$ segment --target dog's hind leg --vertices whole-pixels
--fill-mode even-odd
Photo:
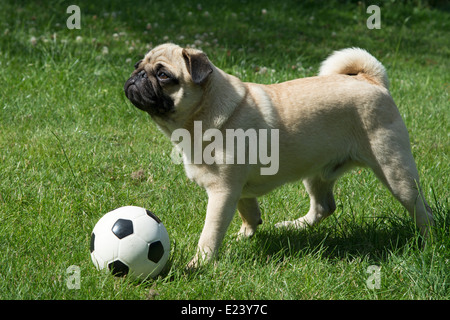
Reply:
[[[330,215],[336,210],[336,206],[333,194],[333,187],[336,180],[323,180],[323,178],[319,176],[304,179],[303,182],[310,197],[310,209],[306,215],[293,221],[285,221],[276,224],[276,227],[285,227],[299,229],[314,225]]]
[[[410,148],[409,137],[406,128],[403,123],[397,122],[390,127],[379,130],[378,134],[374,135],[371,140],[371,153],[373,158],[367,163],[378,177],[394,196],[407,210],[415,222],[422,235],[427,236],[429,229],[434,223],[431,209],[423,196],[419,182],[419,177],[415,162]]]
[[[261,214],[258,203],[256,198],[241,198],[238,202],[238,208],[239,214],[242,220],[242,225],[238,234],[240,238],[241,237],[249,237],[253,236],[257,228],[262,222],[261,218]]]

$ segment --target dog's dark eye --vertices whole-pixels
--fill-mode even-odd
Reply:
[[[154,75],[156,76],[156,77],[158,81],[162,86],[169,85],[174,85],[179,83],[178,81],[171,72],[167,70],[164,66],[160,65],[156,68]]]
[[[169,80],[170,78],[170,76],[166,73],[162,71],[159,71],[157,75],[158,79],[162,81]]]

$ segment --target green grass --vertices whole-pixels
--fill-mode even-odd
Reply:
[[[185,1],[94,1],[75,1],[81,8],[81,30],[68,30],[66,26],[68,4],[62,1],[35,1],[25,4],[7,0],[2,2],[0,17],[0,299],[450,299],[449,165],[450,15],[447,8],[419,1],[381,1],[381,30],[369,30],[366,26],[368,2],[347,1],[305,2],[241,1],[208,1],[199,5]],[[240,222],[236,215],[223,243],[218,261],[191,274],[183,269],[194,253],[203,224],[207,200],[206,193],[186,178],[183,168],[170,162],[171,145],[146,114],[133,107],[124,97],[123,84],[133,69],[133,65],[150,47],[166,41],[201,47],[218,67],[247,81],[272,83],[316,74],[321,61],[334,50],[354,46],[363,47],[379,58],[387,68],[393,96],[408,127],[425,194],[434,211],[437,222],[432,241],[424,247],[407,213],[366,169],[347,173],[335,187],[338,211],[319,226],[302,232],[282,232],[272,227],[276,222],[295,218],[307,212],[309,200],[301,183],[287,185],[260,199],[264,223],[251,240],[235,241]],[[89,257],[89,239],[93,226],[104,213],[124,205],[142,206],[152,210],[162,219],[170,234],[172,249],[168,271],[156,280],[137,284],[96,271]],[[67,288],[67,268],[72,265],[80,266],[81,288],[77,290]],[[381,266],[381,285],[379,289],[369,289],[366,284],[370,265]]]

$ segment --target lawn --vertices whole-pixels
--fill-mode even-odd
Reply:
[[[449,139],[450,135],[449,93],[450,89],[450,10],[440,1],[380,1],[381,29],[369,29],[365,23],[371,14],[366,12],[369,2],[361,1],[215,1],[35,1],[23,2],[4,0],[0,17],[0,299],[450,299]],[[203,49],[216,66],[247,81],[271,83],[315,75],[321,62],[334,50],[349,47],[364,47],[385,65],[391,84],[390,89],[408,129],[424,192],[434,212],[437,223],[430,240],[425,246],[405,210],[376,179],[368,169],[356,170],[345,175],[335,186],[337,211],[319,226],[299,232],[286,232],[273,228],[276,222],[293,219],[308,212],[309,200],[301,182],[284,186],[259,199],[264,222],[252,240],[235,241],[241,223],[237,214],[224,240],[218,260],[192,273],[184,268],[194,254],[205,216],[207,199],[206,193],[186,177],[182,166],[170,162],[171,145],[147,115],[133,106],[124,96],[123,85],[134,65],[153,46],[168,41]],[[102,214],[125,205],[142,206],[156,213],[168,229],[172,246],[170,262],[165,273],[154,280],[138,283],[97,271],[90,260],[89,249],[90,232]],[[65,11],[71,3],[81,8],[81,29],[67,29],[66,22],[71,15]],[[71,266],[77,266],[81,280],[79,289],[71,288]],[[378,286],[371,285],[373,265],[377,267],[380,282]]]

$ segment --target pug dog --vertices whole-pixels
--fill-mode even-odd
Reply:
[[[277,223],[276,227],[301,229],[318,223],[333,213],[336,208],[333,192],[334,183],[343,173],[357,166],[368,167],[408,211],[422,234],[426,237],[433,223],[432,212],[421,191],[418,172],[411,152],[408,131],[390,94],[387,74],[382,64],[364,49],[350,48],[334,52],[322,63],[318,76],[298,79],[276,84],[266,85],[244,82],[215,66],[202,51],[178,46],[174,44],[162,44],[149,52],[135,65],[135,69],[124,85],[126,97],[137,107],[150,115],[164,134],[170,137],[176,147],[183,143],[182,153],[185,170],[188,177],[206,189],[208,200],[205,222],[198,244],[197,253],[188,265],[195,268],[201,262],[211,260],[217,252],[236,210],[242,219],[239,236],[251,237],[262,222],[257,198],[286,183],[301,179],[310,197],[310,209],[305,215],[295,220]],[[272,170],[262,171],[267,168],[267,157],[251,155],[261,150],[266,151],[265,155],[277,155]],[[245,134],[238,147],[226,139],[235,140],[240,137],[229,132]],[[201,156],[208,155],[208,159],[197,157],[193,149]],[[271,136],[264,139],[262,132]]]

